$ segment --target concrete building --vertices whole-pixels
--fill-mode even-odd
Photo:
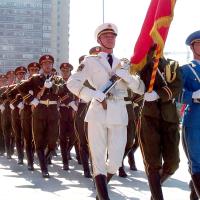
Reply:
[[[55,65],[58,66],[62,62],[68,60],[68,43],[69,35],[68,37],[69,11],[69,4],[70,0],[0,0],[0,73],[3,73],[11,69],[15,69],[16,67],[21,65],[25,66],[29,63],[33,61],[38,61],[38,59],[41,55],[46,53],[51,54],[55,57]]]

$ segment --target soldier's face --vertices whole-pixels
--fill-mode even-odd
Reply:
[[[11,73],[7,75],[7,79],[10,80],[14,80],[15,77],[14,73]]]
[[[43,72],[46,74],[51,74],[52,73],[53,63],[48,61],[44,62],[43,61],[42,66]]]
[[[29,71],[30,76],[35,75],[33,74],[38,74],[39,72],[39,68],[35,67],[31,67],[30,66]]]
[[[19,80],[23,80],[25,77],[25,73],[23,72],[19,72],[16,74],[16,78]]]
[[[102,34],[99,38],[98,40],[99,44],[100,44],[107,48],[112,49],[115,47],[116,35],[112,33],[104,33],[106,34]]]
[[[63,78],[68,78],[71,74],[71,69],[69,68],[62,68],[61,70],[61,74]]]
[[[190,47],[193,53],[194,59],[196,59],[200,60],[200,41],[195,41]]]

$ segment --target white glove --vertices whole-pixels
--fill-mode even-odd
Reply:
[[[16,108],[12,105],[14,104],[10,104],[9,106],[11,110],[14,110]]]
[[[116,75],[121,78],[128,83],[131,81],[131,77],[127,69],[123,69],[121,68],[116,70]]]
[[[156,100],[159,99],[159,95],[153,90],[152,92],[145,92],[144,96],[144,100],[148,102],[151,102]]]
[[[23,109],[24,107],[24,106],[23,102],[21,102],[16,106],[20,109]]]
[[[35,108],[39,103],[39,100],[36,98],[34,98],[30,103],[32,106],[33,104]]]
[[[200,89],[192,93],[192,98],[195,99],[199,99],[200,97]]]
[[[52,82],[51,81],[47,79],[46,81],[45,79],[44,86],[46,88],[51,88],[52,86]]]
[[[93,98],[98,101],[101,102],[106,98],[106,95],[102,92],[100,90],[96,90],[95,92],[94,90],[94,94]]]
[[[2,114],[5,109],[5,106],[2,104],[0,104],[0,110]]]
[[[79,110],[78,109],[78,108],[74,101],[71,102],[67,105],[69,106],[75,111]]]

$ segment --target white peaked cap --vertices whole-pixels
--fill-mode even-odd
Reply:
[[[97,40],[99,36],[105,33],[112,33],[116,35],[118,34],[118,30],[116,25],[111,23],[104,23],[102,24],[96,28],[95,33],[95,39]]]

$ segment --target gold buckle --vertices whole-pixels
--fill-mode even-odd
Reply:
[[[49,99],[45,100],[43,102],[44,106],[45,104],[48,108],[49,104]]]
[[[49,99],[46,100],[47,104],[47,108],[49,105]]]

